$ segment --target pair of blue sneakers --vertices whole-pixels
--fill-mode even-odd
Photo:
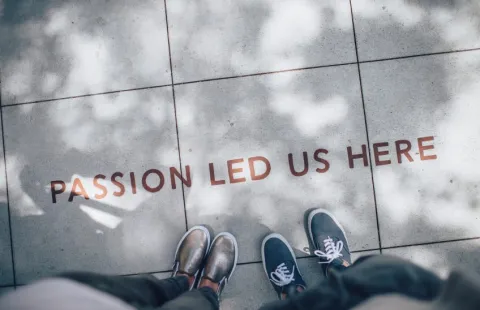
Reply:
[[[331,213],[322,209],[315,209],[308,213],[307,229],[309,242],[314,248],[313,254],[319,257],[324,274],[327,276],[331,267],[340,266],[339,268],[348,267],[351,263],[351,257],[345,232],[340,224]],[[306,285],[298,266],[295,255],[291,247],[285,238],[279,234],[274,233],[265,237],[262,243],[262,258],[265,271],[280,299],[284,299],[306,289]]]

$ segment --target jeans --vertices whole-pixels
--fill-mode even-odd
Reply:
[[[337,310],[350,309],[375,296],[395,293],[419,300],[430,301],[436,298],[440,293],[443,286],[443,281],[429,271],[401,259],[382,255],[361,257],[350,268],[335,267],[328,270],[328,278],[324,278],[319,284],[312,288],[284,300],[274,302],[263,306],[260,310],[305,310],[309,309],[330,310]]]
[[[77,272],[73,273],[64,273],[58,277],[69,279],[117,297],[128,304],[140,310],[179,310],[186,309],[215,310],[219,310],[219,303],[216,293],[210,288],[202,288],[190,291],[187,277],[181,276],[161,280],[149,275],[132,277],[114,276],[108,276],[84,272]]]

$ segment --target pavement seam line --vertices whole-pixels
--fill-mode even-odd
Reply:
[[[3,113],[3,109],[0,109],[0,116],[2,135],[2,145],[3,149],[4,165],[5,185],[7,205],[8,223],[11,257],[12,269],[13,285],[16,286],[16,278],[15,257],[13,240],[12,225],[11,214],[9,196],[8,184],[7,167],[6,157],[5,138],[4,122]],[[2,106],[2,94],[1,67],[0,70],[0,106]]]
[[[185,192],[183,178],[183,168],[181,154],[179,132],[177,114],[177,110],[176,101],[174,80],[173,73],[173,69],[171,51],[170,37],[168,21],[167,4],[167,0],[164,0],[165,19],[166,25],[167,38],[169,58],[171,81],[172,94],[174,110],[175,125],[177,142],[178,156],[180,168],[180,173],[182,180],[181,184],[182,190],[182,194],[184,215],[185,227],[185,231],[188,231],[188,220],[186,206]]]
[[[367,117],[365,105],[365,100],[364,96],[359,57],[354,20],[353,9],[352,4],[352,0],[350,0],[350,5],[352,26],[357,63],[358,76],[359,80],[359,84],[363,110],[367,145],[370,168],[371,179],[372,187],[374,202],[377,232],[378,241],[379,245],[380,253],[382,253],[382,247],[380,227],[379,221],[378,210],[374,177],[373,170],[372,156],[370,145],[370,141],[369,134]]]

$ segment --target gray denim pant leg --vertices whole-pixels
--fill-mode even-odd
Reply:
[[[340,310],[353,308],[371,297],[386,294],[395,293],[421,300],[429,301],[434,299],[439,295],[444,282],[434,274],[405,260],[389,256],[377,255],[363,257],[356,261],[352,266],[342,270],[330,270],[328,278],[323,279],[318,285],[286,300],[273,302],[262,307],[261,310],[308,310],[312,309],[325,310]]]
[[[192,309],[207,310],[219,310],[219,304],[218,299],[216,293],[212,289],[208,288],[200,288],[200,289],[187,292],[165,304],[159,310],[188,310]]]
[[[209,288],[202,288],[197,290],[189,291],[188,278],[181,276],[160,280],[150,275],[144,275],[135,277],[113,276],[104,275],[86,272],[72,272],[59,275],[59,277],[69,279],[80,283],[116,297],[139,310],[163,310],[168,309],[173,310],[188,309],[211,310],[219,310],[218,298],[215,292]]]

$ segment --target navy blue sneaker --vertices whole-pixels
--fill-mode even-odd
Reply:
[[[324,273],[328,276],[327,272],[330,266],[335,266],[341,269],[351,265],[351,257],[346,234],[343,228],[331,213],[322,209],[315,209],[309,213],[307,222],[310,242],[315,247],[314,254],[319,257]]]
[[[284,237],[279,234],[273,233],[264,238],[261,250],[264,269],[268,278],[272,284],[280,299],[284,299],[306,289],[306,285],[299,270],[294,252]]]

